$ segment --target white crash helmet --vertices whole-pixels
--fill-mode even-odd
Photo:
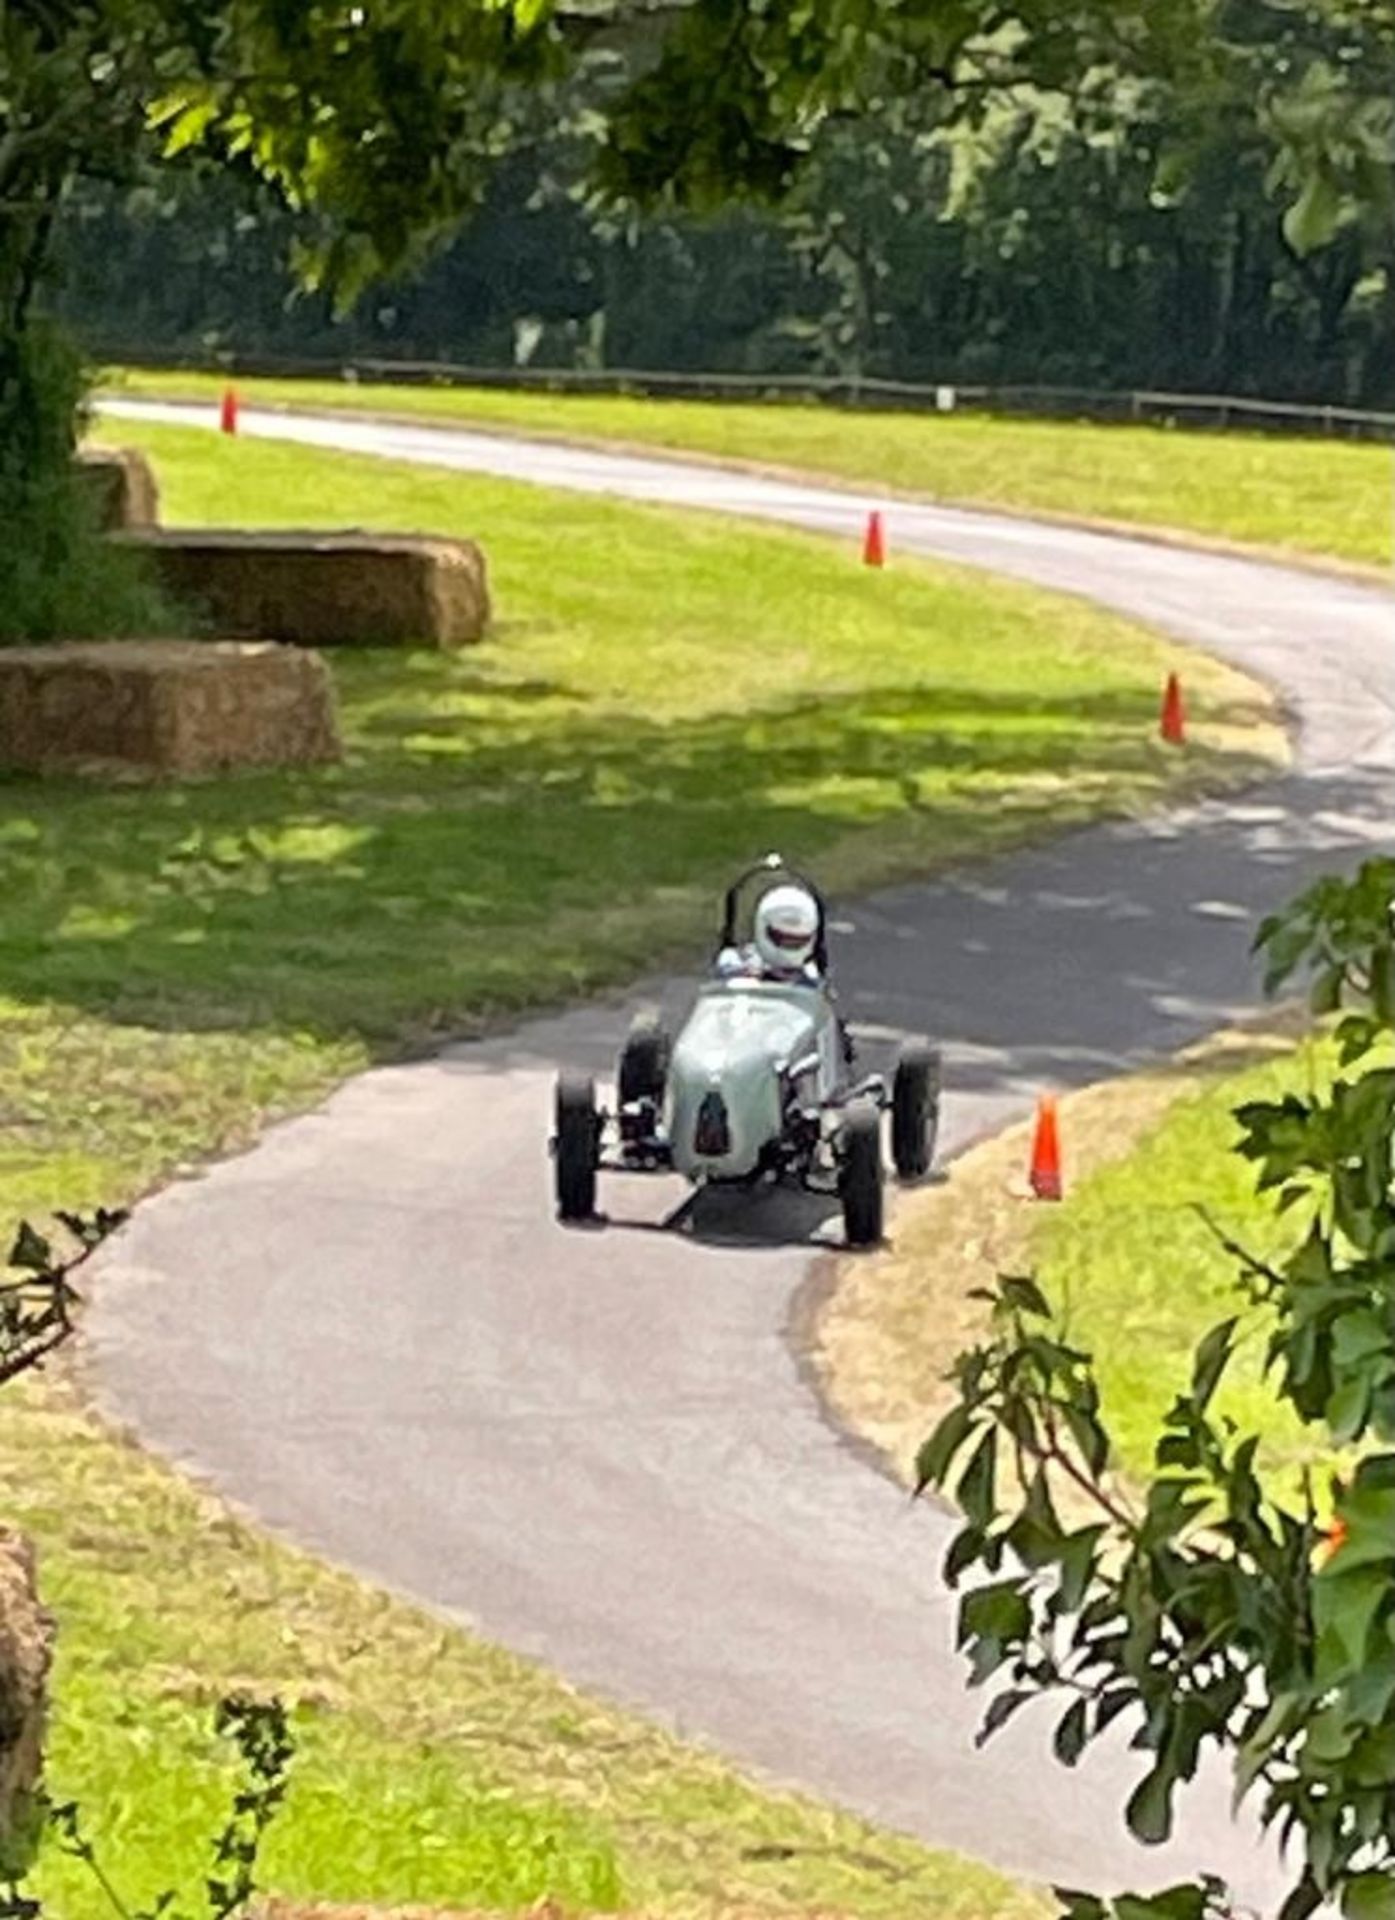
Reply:
[[[762,962],[776,971],[797,971],[813,958],[818,940],[820,917],[818,905],[807,889],[799,885],[787,884],[772,889],[758,902],[754,917],[754,941]]]

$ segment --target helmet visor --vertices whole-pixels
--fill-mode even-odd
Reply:
[[[767,936],[772,944],[783,951],[801,951],[812,945],[814,937],[812,930],[793,928],[783,928],[772,924],[766,930]]]

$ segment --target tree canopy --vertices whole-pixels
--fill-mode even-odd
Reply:
[[[662,204],[638,210],[601,201],[590,188],[605,128],[566,121],[495,166],[482,203],[422,270],[394,275],[337,318],[326,295],[299,293],[289,257],[317,228],[242,171],[151,167],[134,193],[87,187],[70,198],[60,234],[59,312],[106,358],[143,351],[451,361],[482,366],[618,367],[1091,388],[1164,388],[1382,407],[1395,401],[1395,228],[1374,218],[1345,221],[1326,246],[1300,255],[1286,243],[1271,176],[1275,156],[1249,105],[1204,86],[1097,77],[1069,94],[1022,86],[961,115],[942,90],[823,122],[785,195],[705,213]]]
[[[1203,316],[1222,373],[1247,341],[1316,337],[1319,359],[1349,358],[1348,314],[1384,302],[1377,338],[1395,339],[1395,0],[0,0],[0,580],[16,605],[19,578],[43,583],[73,572],[73,516],[63,504],[75,378],[30,329],[64,210],[82,196],[197,173],[245,184],[285,211],[300,281],[349,302],[368,285],[412,271],[511,178],[584,207],[602,274],[624,259],[608,236],[644,208],[663,247],[679,212],[754,198],[783,206],[779,229],[760,229],[772,271],[837,289],[833,307],[812,324],[864,363],[897,353],[896,337],[943,336],[941,303],[973,345],[992,344],[1005,286],[992,261],[1036,258],[1022,282],[1042,326],[1081,333],[1117,366],[1136,315],[1153,309]],[[1068,130],[1066,177],[1115,202],[1117,228],[1085,221],[1065,241],[1042,212],[1056,185],[1038,164],[1013,180],[1013,152],[1040,154],[1054,113]],[[1160,273],[1150,214],[1191,191],[1224,238],[1221,267],[1197,277],[1186,247]],[[948,245],[935,220],[900,228],[876,193],[878,170],[898,175],[893,213],[924,198],[976,208]],[[1269,229],[1281,204],[1297,253],[1324,243],[1335,264],[1294,281]],[[1060,302],[1058,268],[1079,259],[1088,321]],[[944,201],[945,133],[962,133]],[[66,624],[64,608],[49,604],[38,625]],[[808,324],[802,309],[775,324]]]
[[[1004,1677],[984,1716],[984,1738],[1041,1696],[1060,1705],[1054,1751],[1068,1766],[1124,1715],[1149,1766],[1127,1805],[1129,1827],[1151,1845],[1170,1837],[1176,1793],[1210,1750],[1230,1762],[1236,1806],[1247,1800],[1287,1844],[1284,1920],[1339,1910],[1346,1920],[1387,1920],[1395,1910],[1395,1160],[1395,932],[1395,861],[1374,858],[1350,881],[1328,877],[1260,930],[1272,990],[1310,972],[1314,1013],[1331,1017],[1335,1066],[1313,1071],[1311,1091],[1237,1109],[1238,1149],[1294,1230],[1273,1264],[1222,1237],[1236,1264],[1235,1311],[1197,1342],[1191,1381],[1169,1410],[1146,1485],[1132,1489],[1119,1476],[1093,1360],[1031,1278],[1003,1278],[994,1294],[992,1335],[956,1364],[959,1399],[920,1454],[922,1485],[952,1486],[965,1519],[945,1563],[955,1584],[974,1571],[959,1608],[959,1635],[976,1685]],[[1215,1402],[1219,1385],[1246,1341],[1262,1341],[1268,1385],[1328,1453],[1329,1476],[1284,1474]],[[1065,1894],[1065,1920],[1222,1920],[1235,1906],[1222,1882],[1209,1876],[1146,1899]]]
[[[0,326],[23,321],[47,248],[55,206],[76,179],[126,179],[143,153],[170,159],[198,154],[252,169],[319,224],[306,264],[347,288],[401,266],[478,201],[498,160],[535,142],[565,119],[594,135],[594,183],[611,197],[704,204],[791,189],[821,128],[935,97],[949,115],[976,122],[993,102],[1026,85],[1071,96],[1133,82],[1187,85],[1193,96],[1243,104],[1272,143],[1275,177],[1294,210],[1295,238],[1324,239],[1351,218],[1390,219],[1389,180],[1395,153],[1395,0],[935,0],[453,0],[2,0],[0,21]]]

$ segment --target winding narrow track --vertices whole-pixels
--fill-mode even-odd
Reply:
[[[563,1232],[552,1223],[544,1142],[556,1063],[605,1068],[628,1015],[619,1003],[529,1025],[508,1038],[357,1079],[314,1115],[274,1130],[253,1152],[145,1205],[107,1259],[86,1328],[104,1401],[151,1445],[297,1540],[778,1779],[818,1791],[872,1818],[1027,1876],[1101,1888],[1163,1884],[1199,1867],[1225,1872],[1256,1909],[1272,1905],[1275,1863],[1226,1816],[1226,1784],[1208,1775],[1184,1798],[1178,1839],[1146,1853],[1127,1837],[1119,1810],[1138,1758],[1109,1747],[1069,1774],[1049,1760],[1050,1718],[1031,1713],[979,1753],[939,1568],[951,1521],[931,1507],[913,1508],[824,1422],[789,1333],[820,1223],[788,1205],[702,1212],[681,1234],[652,1231],[679,1196],[664,1182],[615,1191],[609,1232]],[[1395,841],[1395,602],[1378,590],[1264,564],[976,513],[894,503],[885,507],[894,544],[1090,597],[1211,650],[1277,685],[1300,725],[1295,769],[1243,800],[1080,833],[973,873],[860,902],[836,928],[836,960],[846,1000],[873,1043],[928,1029],[948,1042],[950,1151],[1024,1113],[1036,1087],[1084,1084],[1167,1052],[1254,1006],[1250,929],[1316,871]],[[243,432],[569,488],[747,515],[855,537],[867,496],[650,459],[439,428],[245,411]],[[207,412],[128,401],[106,410],[147,420],[208,420]],[[681,1002],[684,982],[659,982],[639,996]]]

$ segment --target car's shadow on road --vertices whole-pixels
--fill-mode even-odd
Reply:
[[[714,1249],[774,1250],[800,1246],[812,1252],[849,1253],[842,1226],[840,1201],[833,1195],[812,1193],[792,1186],[751,1190],[711,1188],[690,1193],[668,1212],[651,1220],[607,1218],[604,1223],[605,1231],[675,1235]],[[944,1183],[945,1174],[936,1173],[910,1187],[898,1188],[888,1183],[887,1200],[890,1207],[894,1192],[922,1192]]]
[[[677,1205],[658,1217],[647,1219],[607,1217],[603,1224],[609,1232],[671,1235],[716,1248],[778,1249],[799,1246],[837,1250],[843,1246],[839,1207],[836,1198],[791,1188],[768,1188],[756,1190],[702,1190],[687,1194]]]

